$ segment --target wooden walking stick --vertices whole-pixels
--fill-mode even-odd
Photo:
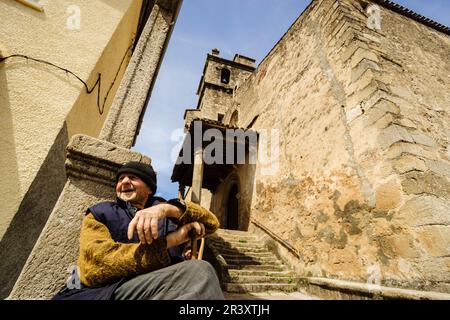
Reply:
[[[201,242],[199,251],[197,259],[200,260],[202,260],[203,252],[204,251],[205,239],[203,238],[201,238]]]
[[[201,238],[201,242],[200,247],[197,254],[197,250],[198,244],[196,238],[196,233],[194,229],[193,229],[188,233],[190,234],[191,242],[191,248],[192,258],[190,259],[202,260],[203,253],[204,249],[204,245],[205,241],[204,238]]]

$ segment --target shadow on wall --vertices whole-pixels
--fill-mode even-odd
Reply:
[[[6,298],[14,285],[50,214],[63,188],[66,181],[65,166],[65,152],[68,141],[66,124],[64,124],[40,169],[21,202],[19,208],[0,242],[0,284],[0,299]],[[19,189],[20,184],[10,182],[19,182],[18,174],[11,115],[3,114],[9,110],[8,101],[2,96],[0,101],[2,108],[0,109],[3,128],[5,124],[11,127],[8,137],[2,136],[1,145],[2,154],[0,171],[7,173],[0,178]],[[6,84],[4,73],[0,73],[0,85]],[[13,191],[20,195],[20,190]]]
[[[17,209],[17,204],[20,200],[20,187],[15,144],[14,131],[14,127],[10,103],[10,98],[8,92],[7,80],[4,68],[0,64],[0,151],[0,182],[4,191],[2,198],[2,207],[0,211],[0,239],[5,232],[10,218],[9,213]]]
[[[13,119],[11,112],[10,100],[8,90],[6,74],[4,68],[0,65],[0,148],[1,152],[0,157],[0,184],[5,188],[6,186],[5,194],[2,198],[2,208],[0,212],[0,237],[5,238],[5,233],[10,219],[9,214],[15,210],[17,204],[20,200],[20,187],[15,145]],[[0,246],[0,276],[2,285],[0,288],[0,298],[5,298],[4,292],[5,282],[1,274],[6,273],[2,265],[5,260],[4,251]]]

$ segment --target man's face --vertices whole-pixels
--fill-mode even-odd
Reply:
[[[120,175],[116,187],[116,193],[118,197],[127,202],[129,202],[133,205],[137,207],[144,207],[147,200],[152,191],[139,177],[134,174],[125,172]]]

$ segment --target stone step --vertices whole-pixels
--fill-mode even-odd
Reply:
[[[244,259],[228,258],[228,259],[224,257],[225,261],[229,264],[234,265],[274,265],[278,266],[283,264],[280,261],[273,258],[265,259]]]
[[[267,251],[265,252],[261,252],[255,253],[249,252],[245,253],[239,252],[225,252],[223,250],[220,254],[226,259],[228,258],[235,259],[261,259],[270,258],[275,259],[275,255]]]
[[[238,275],[234,275],[236,276],[230,276],[227,280],[228,283],[267,283],[290,284],[295,284],[296,280],[297,279],[292,276],[269,276],[263,275],[259,276],[255,275],[248,275],[244,276]]]
[[[290,271],[287,270],[279,271],[255,270],[246,270],[230,269],[228,270],[227,270],[230,277],[243,276],[256,276],[277,277],[294,277],[294,274]]]
[[[253,237],[230,237],[218,236],[216,237],[210,237],[210,239],[218,241],[234,242],[249,243],[257,243],[261,242],[257,239]]]
[[[215,244],[219,244],[229,246],[254,246],[263,247],[263,246],[260,241],[252,240],[246,240],[232,239],[226,240],[222,238],[210,238],[209,241]]]
[[[229,292],[238,293],[273,291],[295,291],[296,287],[297,279],[294,273],[290,272],[282,262],[272,253],[254,235],[240,231],[228,230],[221,229],[213,236],[207,238],[206,244],[210,247],[216,256],[222,260],[223,268],[223,281],[222,285],[225,291]]]
[[[238,249],[234,248],[225,248],[218,246],[212,245],[208,242],[208,247],[215,249],[218,253],[223,254],[270,254],[270,252],[265,248],[252,248],[242,247]]]
[[[261,249],[267,251],[267,248],[263,245],[259,243],[242,243],[238,242],[234,243],[226,242],[219,242],[209,241],[208,244],[215,247],[222,249],[234,249],[238,250],[243,249]]]
[[[226,229],[219,228],[214,234],[221,235],[241,236],[254,236],[253,234],[247,231],[238,230],[234,230]]]
[[[216,255],[220,254],[221,255],[235,255],[242,256],[240,255],[249,256],[256,255],[260,254],[267,253],[267,250],[253,250],[249,248],[243,248],[240,250],[225,250],[221,248],[218,247],[208,246]]]
[[[297,286],[293,284],[286,284],[264,283],[249,283],[245,284],[229,283],[223,283],[222,286],[223,290],[227,292],[239,293],[254,292],[275,291],[292,292],[297,290]]]
[[[256,270],[275,271],[286,271],[283,265],[262,264],[258,265],[238,265],[228,264],[225,266],[229,271],[230,269],[237,270]]]
[[[212,235],[211,234],[210,238],[220,238],[228,240],[236,239],[241,240],[245,240],[258,241],[258,238],[254,235],[249,233],[245,234],[232,234],[220,233],[216,233]]]
[[[251,245],[240,244],[235,246],[231,246],[230,244],[207,242],[207,245],[225,251],[237,253],[241,251],[244,252],[252,252],[252,251],[257,253],[264,252],[269,252],[267,248],[261,245],[254,246],[254,245],[249,246]]]
[[[213,239],[212,242],[229,246],[244,246],[242,245],[249,246],[255,246],[264,247],[264,246],[261,242],[257,241],[249,240],[229,239]]]

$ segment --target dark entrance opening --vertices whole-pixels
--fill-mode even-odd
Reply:
[[[236,230],[238,230],[238,224],[239,226],[238,217],[238,201],[237,197],[238,191],[237,185],[233,185],[230,190],[229,193],[228,197],[227,214],[227,229]]]
[[[225,68],[224,67],[221,71],[221,83],[225,84],[229,84],[230,80],[230,77],[231,73],[229,69]]]

